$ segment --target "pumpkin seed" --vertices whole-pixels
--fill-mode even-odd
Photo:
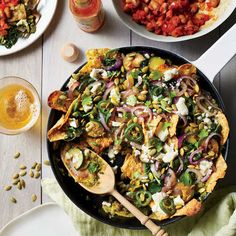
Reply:
[[[20,164],[20,169],[23,170],[25,170],[27,167],[26,166],[22,164],[21,166]]]
[[[34,176],[34,172],[31,170],[30,169],[29,175],[32,179]]]
[[[45,160],[44,163],[44,165],[50,166],[50,164],[49,160]]]
[[[157,100],[153,100],[152,103],[153,104],[158,104],[158,101]]]
[[[133,122],[136,123],[137,123],[138,119],[136,116],[133,118]]]
[[[146,73],[148,71],[149,67],[147,66],[146,66],[141,69],[142,73]]]
[[[32,202],[35,202],[37,200],[37,196],[34,194],[31,196]]]
[[[40,176],[40,174],[37,170],[34,175],[34,178],[38,179]]]
[[[154,178],[152,173],[150,172],[149,172],[148,176],[150,180],[154,180],[152,179]]]
[[[31,168],[31,169],[35,169],[37,165],[37,162],[34,162]]]
[[[9,186],[5,186],[4,189],[6,191],[7,191],[11,190],[12,186],[8,185]]]
[[[180,155],[183,156],[184,156],[184,149],[182,147],[180,150]]]
[[[93,100],[95,101],[93,102],[97,102],[100,101],[102,98],[102,96],[96,96]]]
[[[67,98],[65,95],[61,95],[60,94],[59,99],[63,100]]]
[[[17,202],[17,201],[14,197],[10,197],[10,200],[11,202],[16,204]]]
[[[18,152],[14,155],[14,159],[18,159],[20,157],[20,153]]]
[[[153,104],[153,108],[158,109],[159,109],[159,105],[155,104]]]
[[[148,92],[149,91],[145,91],[145,90],[141,92],[142,95],[146,95]]]
[[[24,180],[22,179],[20,179],[20,181],[22,188],[25,188],[26,184]]]
[[[17,173],[18,174],[14,174],[12,178],[14,179],[18,179],[19,178],[19,174]]]
[[[116,86],[119,84],[119,79],[117,78],[115,78],[114,82]]]
[[[205,188],[201,188],[197,191],[200,193],[206,192],[205,191],[206,189]]]
[[[20,191],[22,188],[22,186],[20,180],[17,185],[17,187]]]
[[[17,185],[20,180],[19,179],[15,179],[12,183],[13,185]]]
[[[145,101],[146,99],[146,95],[143,94],[139,94],[137,98],[142,101]]]
[[[182,205],[176,205],[175,208],[178,209],[182,208]]]
[[[23,171],[20,171],[19,175],[23,177],[24,176],[28,173],[27,172],[26,170],[21,170]]]
[[[35,171],[40,171],[41,169],[41,164],[39,164],[41,163],[37,164],[35,169],[37,170]]]
[[[149,154],[150,156],[154,156],[156,153],[156,149],[151,149],[149,152]]]

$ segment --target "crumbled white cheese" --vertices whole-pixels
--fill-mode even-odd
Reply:
[[[111,203],[104,201],[102,203],[103,206],[111,207]]]
[[[207,125],[211,125],[212,124],[211,120],[207,117],[205,118],[204,118],[203,122],[207,124]]]
[[[68,89],[69,88],[76,82],[78,81],[72,78],[71,77],[67,85]]]
[[[178,157],[178,150],[174,150],[174,144],[170,144],[170,145],[165,144],[164,147],[165,152],[166,152],[163,157],[163,159],[162,157],[163,162],[168,163],[172,161],[177,155]]]
[[[178,102],[176,104],[177,109],[179,114],[185,116],[183,115],[188,115],[188,109],[185,103],[185,98],[181,97],[178,99]]]
[[[134,154],[137,158],[138,155],[139,157],[141,153],[139,150],[135,149]]]
[[[126,100],[126,104],[131,106],[135,106],[137,102],[137,99],[135,95],[131,95],[129,96],[128,96]]]
[[[206,160],[202,160],[199,165],[200,171],[200,172],[204,177],[207,173],[211,168],[213,164],[212,162]]]
[[[101,77],[104,79],[108,78],[108,75],[106,70],[102,69],[96,69],[94,67],[90,73],[90,77],[93,78],[97,79]]]
[[[184,202],[182,198],[181,199],[180,195],[179,195],[173,199],[175,207],[176,206],[184,206]]]
[[[121,123],[119,122],[112,121],[112,125],[113,127],[117,127],[121,126]]]
[[[119,104],[121,97],[120,92],[119,94],[119,90],[116,86],[116,88],[113,88],[110,93],[110,95],[111,103],[115,105]]]
[[[146,145],[142,145],[142,152],[140,156],[140,159],[144,162],[148,163],[150,160],[148,157],[149,157],[149,149]]]
[[[166,82],[170,80],[176,75],[178,75],[178,70],[176,68],[172,68],[172,69],[167,70],[163,73],[164,79]]]
[[[83,106],[83,110],[86,112],[90,111],[93,107],[93,105],[87,106],[89,105],[81,105]]]
[[[118,154],[118,150],[116,150],[115,146],[111,146],[109,147],[108,156],[110,159],[114,159],[116,157],[114,156]]]
[[[160,130],[157,135],[159,139],[163,142],[167,139],[169,133],[167,127],[165,130],[161,129]]]
[[[90,89],[91,93],[95,94],[93,93],[97,93],[96,92],[101,86],[102,85],[101,82],[97,82],[99,81],[95,82],[90,86],[93,86],[91,90]]]
[[[122,113],[118,113],[118,117],[121,118],[123,117],[123,114]]]
[[[74,118],[72,118],[69,120],[69,124],[71,127],[78,128],[79,124],[78,125],[78,120]]]
[[[144,54],[145,58],[149,59],[150,57],[151,56],[147,53]]]
[[[111,168],[113,169],[113,170],[116,175],[118,167],[117,165]]]
[[[161,209],[160,205],[159,205],[161,200],[166,197],[166,194],[162,192],[159,192],[154,194],[153,193],[152,198],[154,202],[154,205],[152,207],[152,211],[154,212],[158,212],[165,215],[167,214]]]

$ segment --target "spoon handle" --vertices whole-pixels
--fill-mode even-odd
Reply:
[[[115,189],[111,191],[110,194],[114,197],[125,207],[141,222],[141,224],[145,225],[152,233],[153,235],[158,236],[168,236],[168,235],[161,227],[156,225],[153,221],[149,219],[149,217],[145,215],[138,209],[132,204],[116,190]]]

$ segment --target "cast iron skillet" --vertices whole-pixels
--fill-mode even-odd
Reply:
[[[65,193],[70,199],[73,203],[86,213],[96,219],[104,223],[114,226],[123,228],[134,229],[144,229],[144,226],[141,225],[139,221],[134,218],[125,218],[119,217],[109,218],[106,214],[102,212],[101,207],[101,203],[109,197],[107,196],[102,196],[94,195],[89,193],[77,184],[72,178],[68,176],[67,171],[64,166],[60,158],[60,154],[58,150],[55,150],[55,145],[47,140],[48,153],[51,164],[52,169],[57,180],[59,184]],[[125,54],[132,52],[147,51],[166,59],[170,59],[174,64],[179,65],[186,63],[189,63],[189,61],[182,57],[178,55],[168,51],[160,49],[149,47],[143,47],[136,46],[132,47],[127,47],[119,48],[119,51]],[[199,84],[201,88],[209,92],[217,102],[224,113],[224,104],[218,92],[215,87],[211,82],[212,78],[208,79],[198,68],[197,73],[200,77]],[[52,109],[49,116],[47,129],[49,130],[56,122],[60,117],[61,113]],[[163,226],[175,222],[179,220],[184,217],[173,217],[175,218],[168,219],[161,221],[156,221],[157,225]],[[235,37],[236,33],[236,27],[234,26],[230,33],[227,33],[227,37],[223,37],[215,46],[220,46],[222,40],[226,41],[225,40],[230,37]],[[229,146],[229,140],[228,140],[222,153],[222,154],[226,160]],[[215,50],[210,49],[208,55],[203,54],[207,57],[214,55]],[[68,79],[62,87],[61,90],[66,90],[66,85],[69,79]],[[234,54],[231,49],[231,53],[226,60],[229,60]],[[79,71],[83,65],[82,64],[74,73]],[[217,68],[215,69],[220,69],[224,66],[222,65]],[[120,161],[114,164],[121,165]],[[197,61],[193,64],[198,64]],[[210,69],[208,66],[208,72]],[[215,75],[216,73],[219,71],[215,71]],[[223,64],[225,61],[222,61]]]

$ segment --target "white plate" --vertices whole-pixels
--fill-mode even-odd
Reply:
[[[21,38],[19,38],[15,45],[14,45],[9,49],[5,48],[5,46],[0,45],[0,56],[8,55],[19,51],[25,48],[35,42],[44,32],[50,23],[52,19],[56,9],[57,4],[57,0],[41,0],[37,8],[41,15],[41,17],[39,21],[36,26],[36,32],[25,39]]]
[[[5,227],[0,230],[0,236],[58,236],[79,236],[79,233],[75,230],[69,217],[60,207],[53,203],[47,203],[32,209],[8,223]]]
[[[210,24],[208,26],[207,24],[198,32],[192,35],[177,37],[158,35],[152,32],[147,31],[145,27],[142,25],[140,25],[133,21],[131,16],[125,13],[122,8],[121,1],[122,0],[112,0],[114,8],[117,14],[123,23],[124,24],[133,31],[139,35],[149,39],[161,42],[175,42],[184,41],[200,37],[210,32],[216,28],[224,22],[233,12],[236,8],[236,0],[221,0],[221,5],[219,5],[218,9],[218,13],[219,17]]]

